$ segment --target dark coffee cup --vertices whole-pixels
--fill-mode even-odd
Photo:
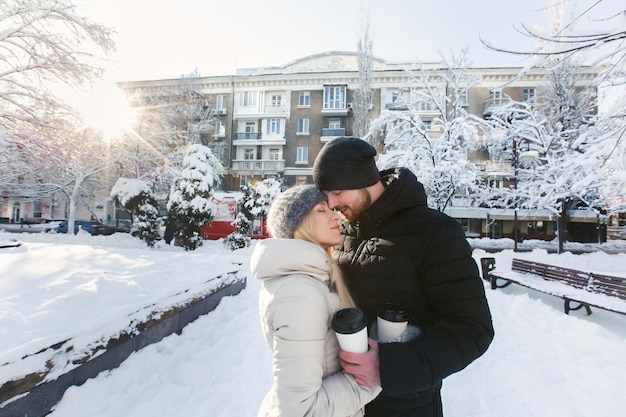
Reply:
[[[367,322],[366,317],[363,311],[357,308],[347,308],[337,311],[334,315],[332,321],[332,327],[337,336],[341,349],[349,352],[360,353],[367,352],[368,348],[367,335]]]
[[[384,343],[388,342],[400,336],[405,330],[408,324],[408,312],[403,304],[395,302],[384,302],[379,307],[377,311],[377,327],[378,341]]]

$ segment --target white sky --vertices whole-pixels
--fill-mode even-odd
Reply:
[[[529,58],[496,52],[485,47],[481,42],[481,38],[495,46],[524,51],[535,49],[534,41],[516,31],[523,23],[534,29],[547,28],[547,0],[382,0],[230,0],[74,0],[80,14],[113,30],[116,51],[106,58],[112,61],[102,80],[97,82],[91,92],[70,92],[68,100],[85,115],[85,122],[113,138],[128,126],[133,117],[115,82],[178,78],[197,69],[202,76],[233,74],[237,68],[277,66],[314,54],[330,51],[356,51],[362,14],[369,16],[369,32],[375,56],[391,62],[427,62],[438,61],[442,52],[447,58],[468,46],[471,64],[475,66],[526,66],[530,64]],[[562,0],[577,14],[600,2],[576,28],[597,32],[598,28],[617,27],[616,19],[608,23],[599,19],[614,15],[616,10],[624,11],[623,0]]]
[[[316,0],[312,1],[276,0],[176,0],[76,0],[84,15],[115,30],[117,68],[110,72],[109,77],[116,81],[176,78],[197,68],[201,75],[230,74],[237,68],[281,65],[302,57],[326,51],[356,51],[361,10],[365,10],[369,16],[373,52],[377,57],[390,61],[433,61],[439,58],[439,50],[448,56],[451,51],[457,53],[465,46],[470,47],[470,58],[475,66],[525,65],[519,57],[490,51],[481,44],[479,36],[497,45],[517,49],[533,49],[533,42],[515,31],[523,21],[531,27],[546,27],[546,0],[427,0]],[[606,16],[608,9],[624,9],[619,0],[603,0],[602,12],[591,16]],[[597,0],[578,0],[576,10],[582,11]],[[586,25],[603,27],[599,22],[592,23],[586,20]]]

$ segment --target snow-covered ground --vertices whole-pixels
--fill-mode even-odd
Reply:
[[[152,250],[126,234],[107,236],[72,236],[49,234],[16,234],[0,232],[0,244],[16,238],[23,243],[20,247],[0,249],[0,346],[1,364],[16,359],[31,347],[67,336],[75,328],[88,335],[97,326],[122,326],[126,305],[138,306],[146,299],[167,299],[186,286],[198,287],[203,279],[193,279],[242,261],[246,275],[251,247],[231,253],[218,241],[209,241],[197,251],[185,252],[181,248],[162,245]],[[623,407],[623,388],[626,384],[626,317],[596,309],[588,318],[582,309],[568,316],[563,313],[562,300],[515,286],[495,291],[486,289],[496,329],[495,340],[486,354],[464,370],[446,379],[443,391],[444,410],[447,417],[494,417],[619,416]],[[50,416],[55,417],[83,415],[121,417],[165,416],[206,417],[253,416],[271,383],[271,356],[259,329],[257,309],[258,282],[249,277],[247,288],[238,295],[224,298],[214,311],[187,326],[180,336],[175,334],[132,355],[118,368],[104,373],[80,386],[70,388]],[[611,255],[599,252],[580,255],[550,254],[543,248],[514,255],[575,268],[623,276],[626,272],[626,253]],[[494,253],[477,248],[473,253],[478,263],[483,256],[495,257],[498,265],[509,265],[514,253],[509,249]],[[482,239],[474,242],[484,248],[508,243],[504,240],[495,242]],[[85,318],[85,311],[96,313],[90,318]]]

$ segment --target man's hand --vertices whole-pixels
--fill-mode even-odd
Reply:
[[[378,344],[374,339],[368,339],[369,350],[365,353],[353,353],[344,351],[340,349],[339,354],[340,363],[345,372],[351,374],[359,385],[366,386],[377,386],[381,385],[379,367]]]

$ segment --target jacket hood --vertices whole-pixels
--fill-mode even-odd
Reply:
[[[307,275],[329,285],[331,268],[327,254],[319,245],[299,239],[280,239],[270,238],[257,242],[250,259],[250,269],[255,278],[262,281],[292,275]]]

